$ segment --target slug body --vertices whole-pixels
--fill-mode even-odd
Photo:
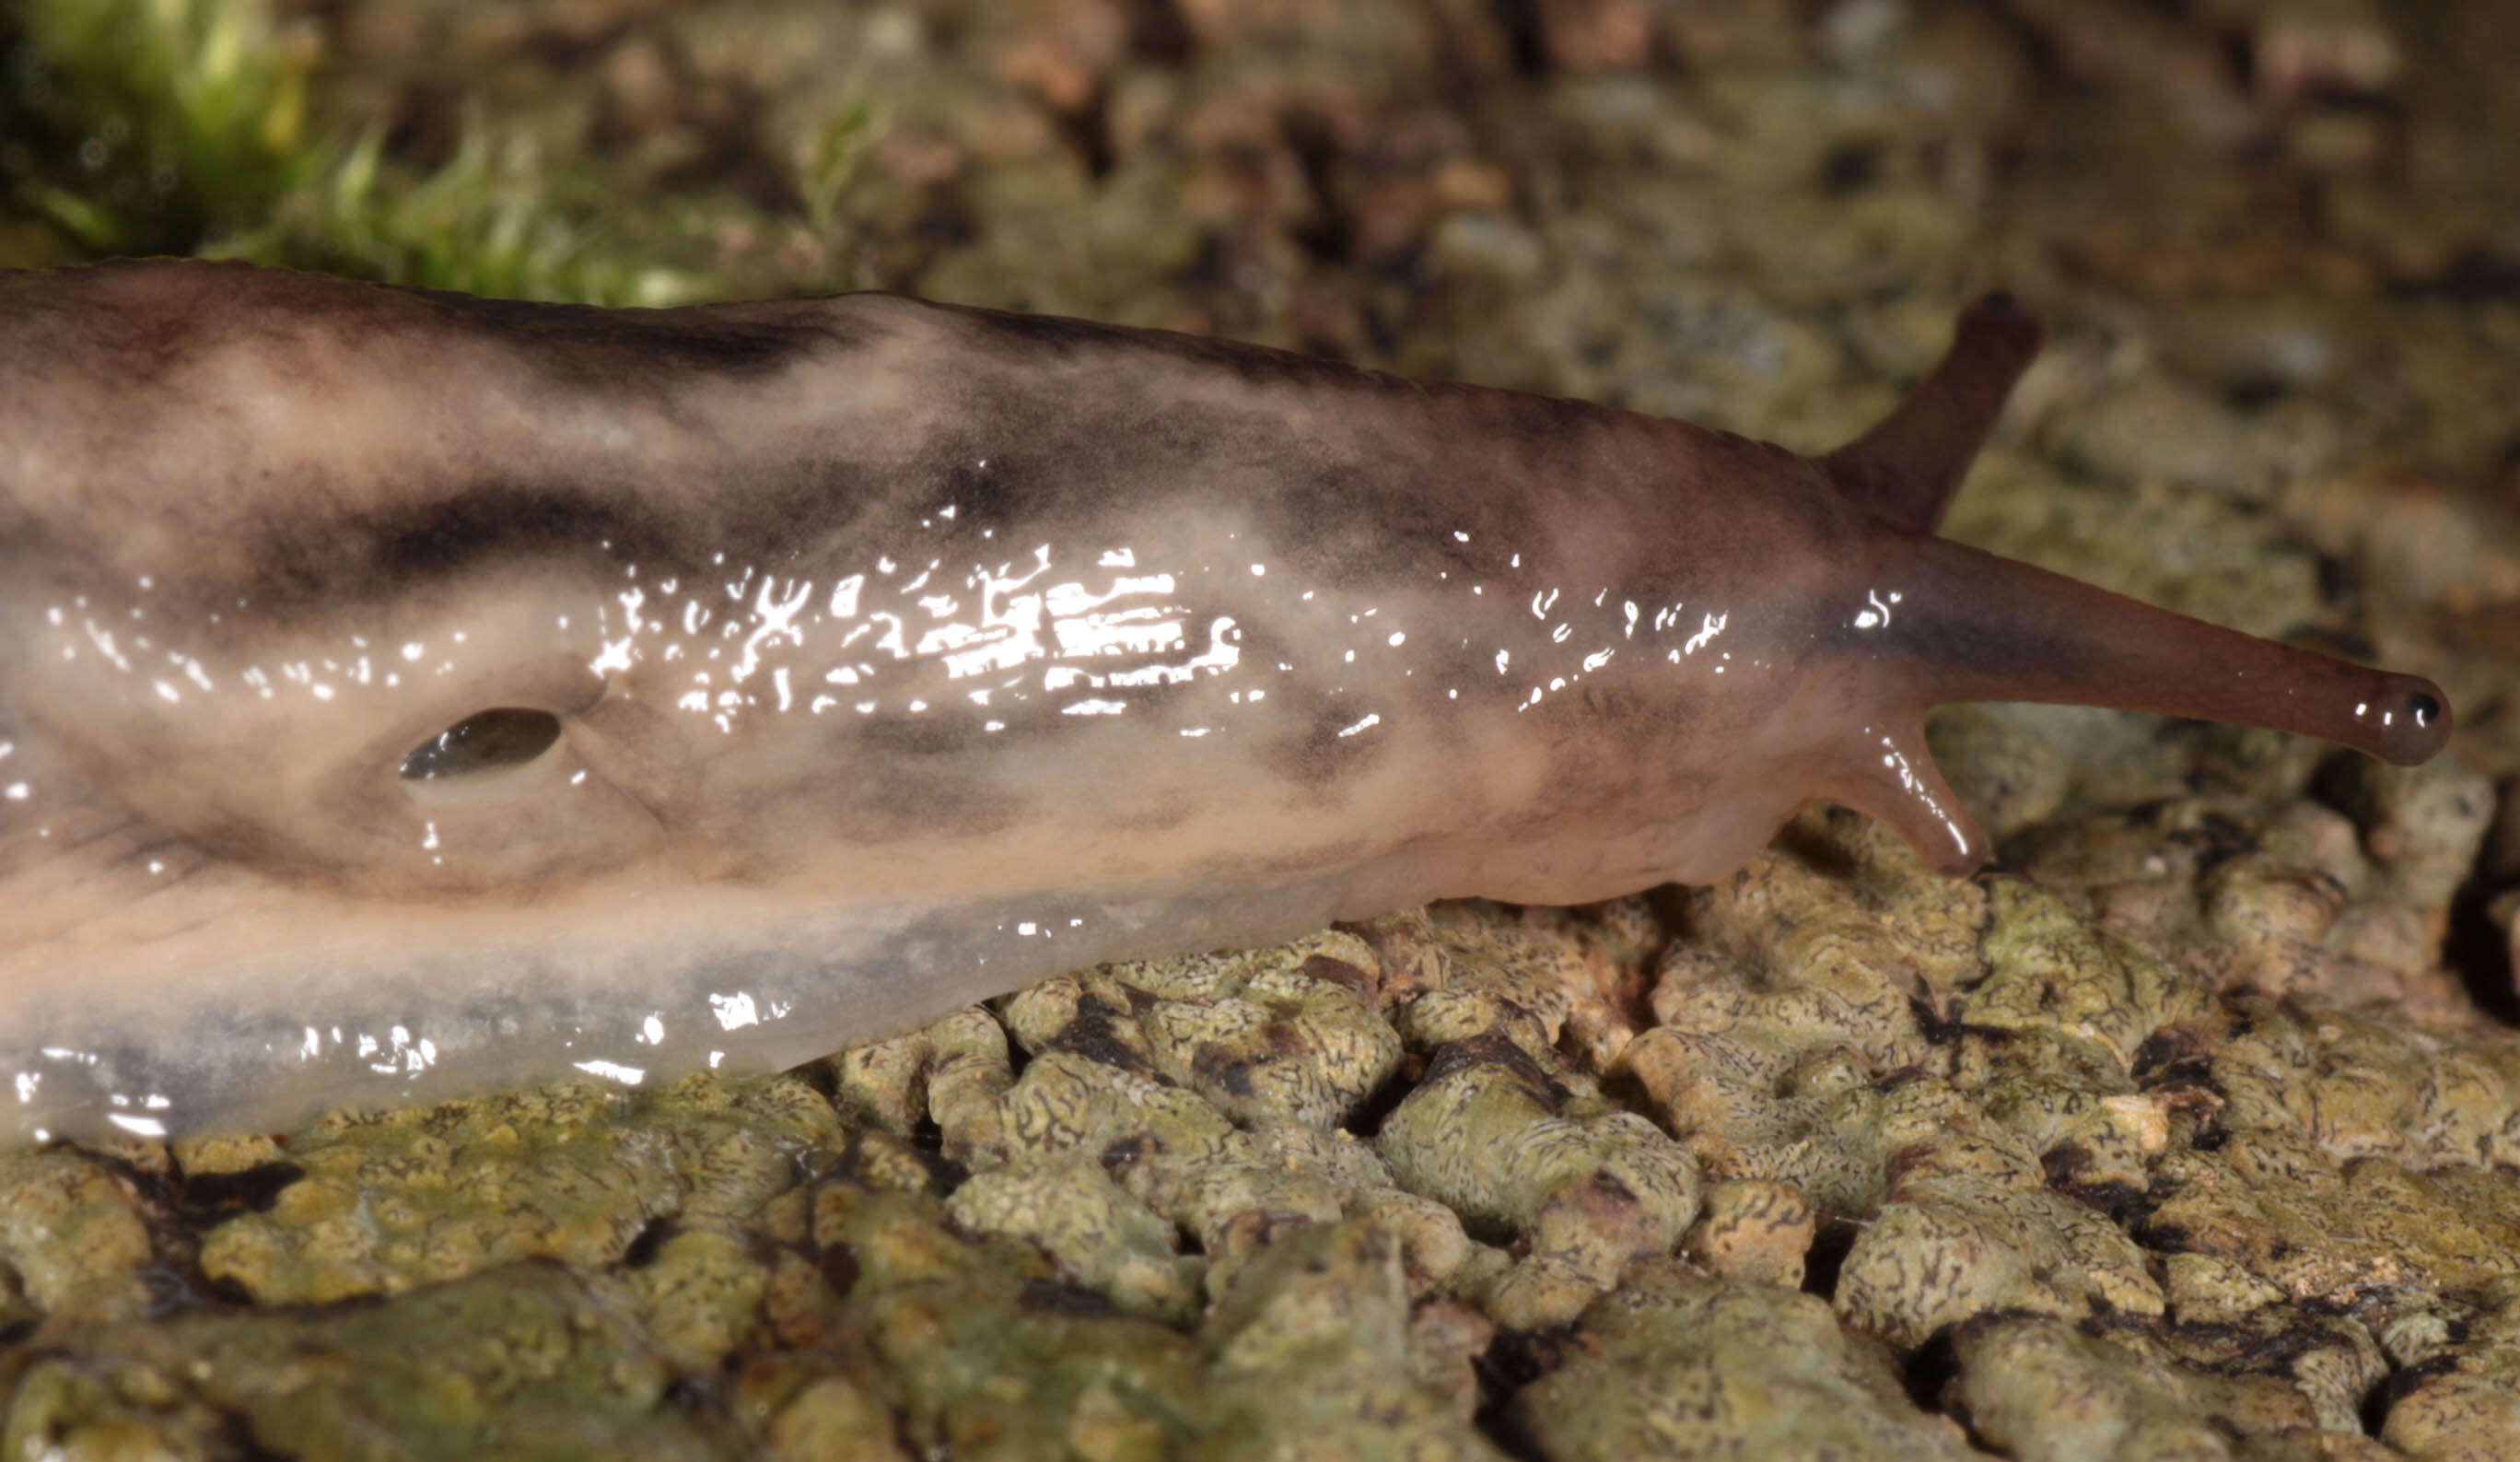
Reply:
[[[439,1095],[574,1066],[626,1080],[704,1065],[791,1063],[1086,963],[1268,940],[1450,894],[1562,903],[1726,876],[1805,802],[1835,800],[1890,821],[1937,868],[1973,869],[1981,839],[1923,751],[1921,712],[1943,700],[2056,699],[2269,724],[2416,761],[2441,746],[2449,716],[2437,689],[2204,625],[1931,537],[1929,529],[2038,342],[2035,320],[1999,297],[1971,308],[1943,366],[1873,434],[1820,460],[1682,423],[1513,392],[1418,383],[1220,341],[859,296],[648,312],[488,301],[218,264],[157,262],[0,277],[0,1065],[23,1134],[290,1119],[320,1100]]]

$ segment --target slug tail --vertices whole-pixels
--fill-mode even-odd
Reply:
[[[1847,636],[1876,639],[1893,673],[1912,680],[1891,699],[1917,706],[1965,701],[2020,701],[2087,705],[2262,727],[2319,738],[2405,766],[2428,760],[2448,742],[2452,714],[2440,687],[2423,678],[2374,669],[2197,620],[2048,571],[1942,539],[1912,539],[1912,573],[1892,575],[1888,617],[1859,613]]]
[[[1958,316],[1952,344],[1934,370],[1892,413],[1861,437],[1819,460],[1822,470],[1845,497],[1894,526],[1916,532],[1933,530],[2002,409],[2016,382],[2038,352],[2043,333],[2039,317],[2002,291],[1977,299]]]

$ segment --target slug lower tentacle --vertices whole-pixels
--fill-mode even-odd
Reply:
[[[2450,713],[2436,688],[2203,625],[1927,535],[2038,343],[2036,320],[2001,297],[1971,307],[1943,365],[1873,433],[1819,460],[1687,424],[1508,391],[1420,383],[1229,342],[859,295],[642,312],[484,300],[226,265],[157,261],[0,278],[0,1053],[24,1133],[292,1119],[313,1101],[430,1096],[570,1066],[626,1080],[709,1063],[790,1063],[1080,964],[1272,938],[1449,894],[1571,902],[1729,874],[1804,802],[1836,799],[1892,821],[1938,869],[1974,868],[1983,842],[1923,750],[1921,711],[1949,699],[2048,699],[2254,722],[2416,761],[2441,747]]]

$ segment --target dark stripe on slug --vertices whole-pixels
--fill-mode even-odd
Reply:
[[[977,327],[972,343],[1013,367],[1032,365],[1021,346],[1061,359],[1095,352],[1118,361],[1148,356],[1225,371],[1249,387],[1314,389],[1341,413],[1373,413],[1370,422],[1378,435],[1418,429],[1433,446],[1463,434],[1536,458],[1558,456],[1596,440],[1598,434],[1662,433],[1692,442],[1721,434],[1591,401],[1443,380],[1423,380],[1371,369],[1342,361],[1234,340],[1061,317],[912,301],[929,309],[964,317]],[[1414,401],[1429,414],[1413,422],[1391,412],[1396,398]],[[1782,449],[1741,442],[1774,453]]]
[[[980,838],[1022,824],[1034,807],[1031,798],[975,780],[968,764],[958,760],[930,767],[892,758],[874,776],[865,764],[845,758],[806,779],[804,785],[829,817],[823,830],[836,840],[863,846]],[[764,807],[762,816],[775,816],[775,808]]]
[[[1390,744],[1392,730],[1386,721],[1357,730],[1368,713],[1349,698],[1334,696],[1326,699],[1303,731],[1273,740],[1261,754],[1261,762],[1270,772],[1295,785],[1318,800],[1329,800],[1343,782],[1358,775],[1377,761]]]
[[[1417,384],[1347,363],[1238,341],[1160,330],[1119,326],[1062,316],[1003,311],[975,307],[929,304],[970,320],[998,342],[1040,347],[1061,356],[1090,351],[1146,351],[1229,370],[1250,384],[1328,385],[1350,388],[1376,386],[1415,390]]]
[[[446,497],[407,502],[332,520],[265,516],[253,559],[257,573],[252,596],[265,609],[381,599],[494,556],[582,552],[591,560],[608,559],[671,570],[680,532],[626,494],[597,495],[571,484],[529,484],[492,481],[465,487]]]
[[[1856,659],[1875,657],[1921,666],[1944,665],[1961,667],[1986,675],[2035,683],[2072,674],[2089,662],[2085,651],[2070,637],[2048,633],[2031,626],[1954,617],[1901,607],[1889,628],[1860,628],[1842,619],[1823,630],[1819,637],[1825,654]]]
[[[690,375],[763,376],[785,370],[808,356],[861,346],[875,334],[861,320],[821,300],[769,301],[736,306],[698,306],[670,310],[615,309],[589,305],[485,298],[439,291],[413,291],[475,333],[515,348],[556,378],[575,384],[645,387],[668,391]]]
[[[579,546],[596,550],[608,540],[635,562],[642,545],[624,541],[648,536],[635,530],[623,509],[569,488],[484,484],[440,501],[418,504],[406,511],[381,516],[361,525],[375,571],[394,579],[442,574],[495,549],[547,551]]]

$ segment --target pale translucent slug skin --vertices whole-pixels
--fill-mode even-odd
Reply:
[[[1891,820],[1937,867],[1973,868],[1980,840],[1921,748],[1921,709],[1953,698],[2080,700],[2258,721],[2420,760],[2448,732],[2433,687],[2245,639],[1940,542],[1924,533],[2036,343],[2036,325],[2002,304],[1980,306],[1937,378],[1866,441],[1821,461],[1684,424],[1508,392],[1412,383],[1243,345],[863,296],[639,313],[490,303],[232,266],[152,262],[0,278],[0,1060],[22,1134],[292,1120],[317,1102],[439,1096],[576,1067],[628,1081],[717,1063],[788,1064],[1088,962],[1273,939],[1443,895],[1571,902],[1729,874],[1803,802],[1835,799]],[[414,783],[403,757],[442,729],[492,707],[551,712],[562,738],[524,767]]]

